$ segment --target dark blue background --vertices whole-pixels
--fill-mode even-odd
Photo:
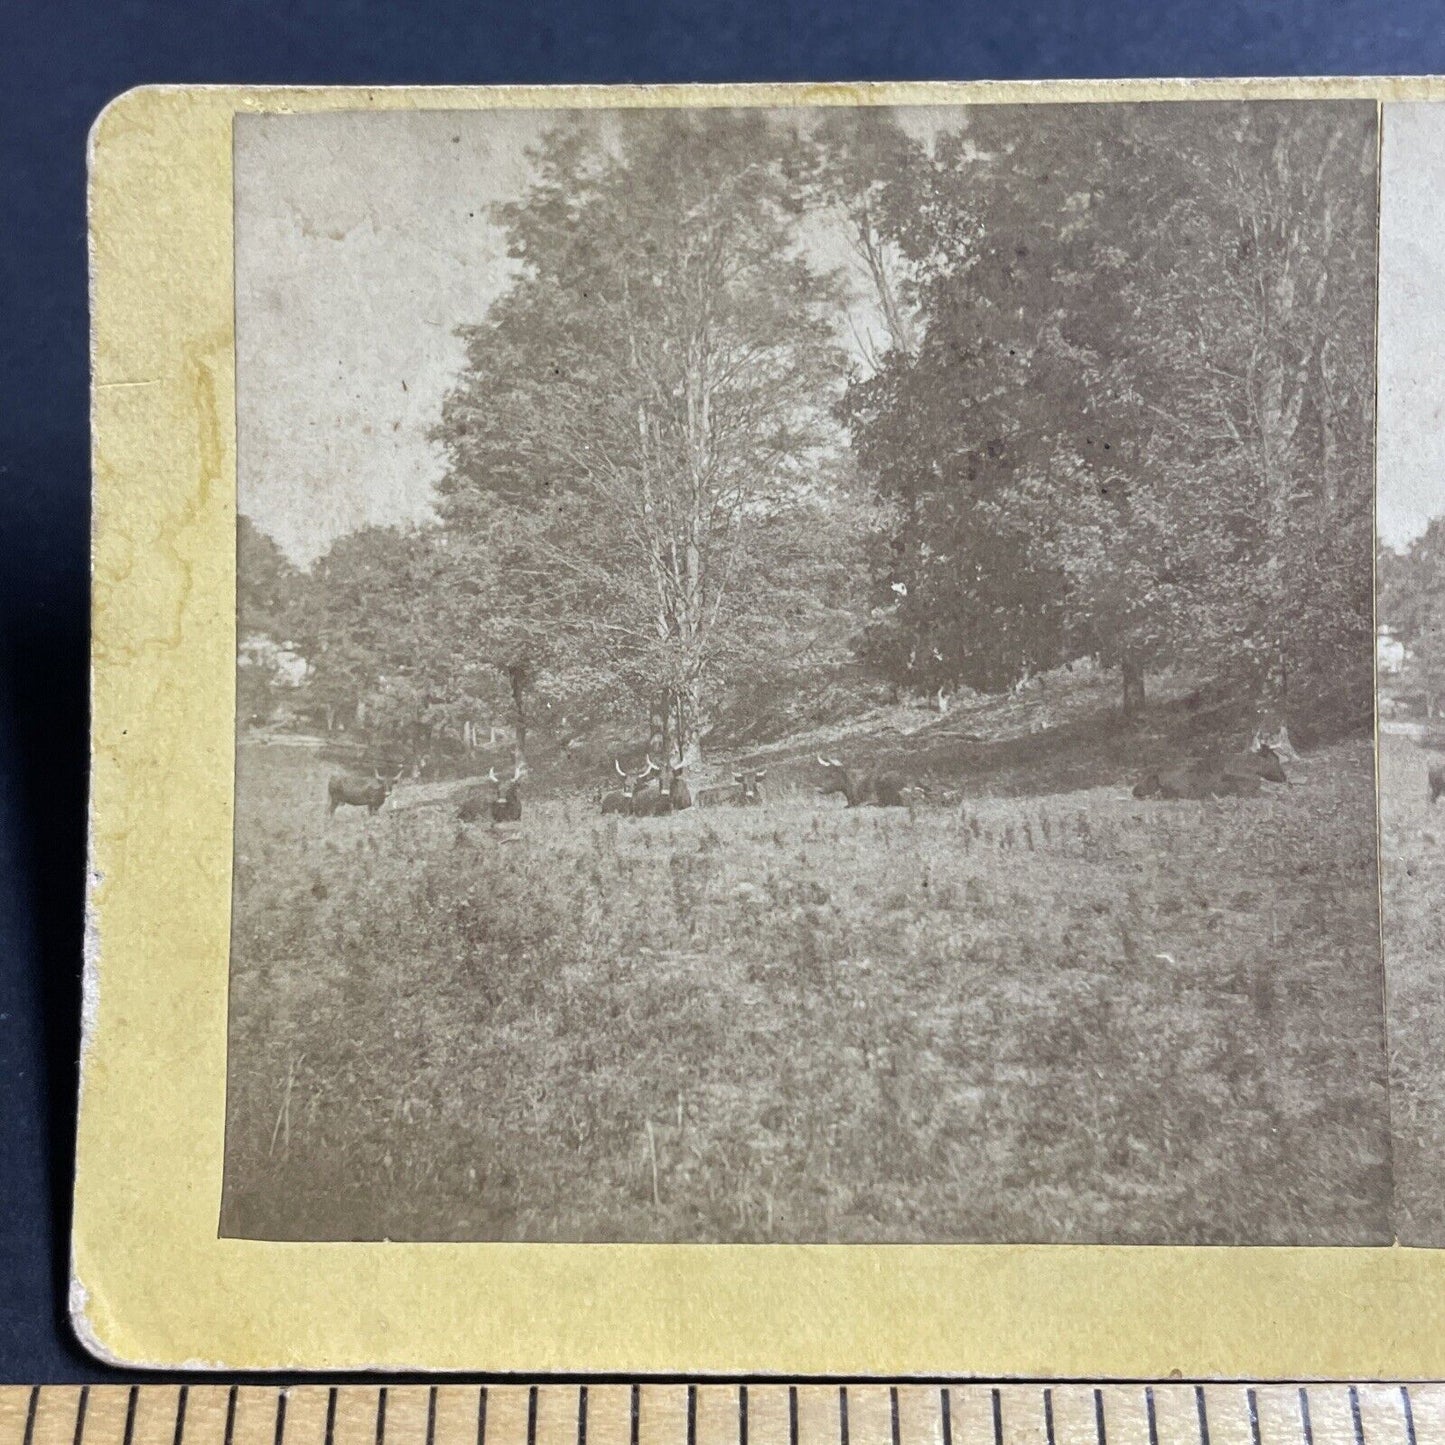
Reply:
[[[1445,7],[1406,0],[1016,0],[838,0],[835,4],[748,0],[693,6],[646,0],[475,0],[459,3],[293,0],[286,4],[54,0],[8,9],[0,33],[0,1382],[122,1379],[89,1362],[71,1340],[63,1309],[78,1021],[86,759],[88,458],[84,161],[86,132],[97,111],[118,92],[148,82],[445,83],[1008,78],[1413,73],[1445,70]]]

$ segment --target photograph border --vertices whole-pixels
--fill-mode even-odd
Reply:
[[[890,105],[1298,99],[1445,100],[1442,80],[1336,79],[642,87],[354,88],[147,87],[122,95],[98,118],[90,139],[93,483],[92,761],[81,1098],[72,1250],[71,1317],[83,1342],[104,1359],[140,1367],[618,1374],[1193,1378],[1431,1377],[1445,1375],[1445,1251],[1401,1249],[934,1245],[705,1245],[278,1243],[218,1238],[225,1104],[235,720],[235,390],[231,120],[236,113],[334,110]]]

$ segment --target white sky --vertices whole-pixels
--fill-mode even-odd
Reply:
[[[423,519],[442,468],[441,451],[427,439],[465,354],[454,328],[479,321],[512,275],[501,233],[484,218],[489,204],[521,195],[530,174],[524,151],[560,118],[556,111],[426,112],[398,111],[237,117],[235,131],[238,498],[240,507],[301,564],[309,564],[337,536],[370,523],[389,524]],[[963,111],[919,109],[899,114],[907,127],[921,136],[962,124]],[[805,243],[818,264],[831,268],[847,261],[840,239],[813,228]],[[861,299],[853,318],[867,327]]]
[[[1380,237],[1379,398],[1377,465],[1377,520],[1381,540],[1396,548],[1422,532],[1430,518],[1445,511],[1445,104],[1401,103],[1384,106]]]
[[[487,204],[520,191],[527,171],[522,149],[538,135],[537,113],[501,112],[484,116],[403,112],[237,117],[235,132],[238,505],[300,562],[308,563],[338,535],[370,523],[391,523],[424,517],[441,458],[427,436],[464,354],[453,328],[480,318],[508,277],[500,234],[482,218]]]

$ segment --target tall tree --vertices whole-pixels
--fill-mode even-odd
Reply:
[[[926,160],[918,156],[881,190],[883,224],[911,268],[922,339],[914,356],[895,348],[877,374],[849,390],[850,417],[861,453],[898,504],[899,521],[878,577],[882,623],[873,638],[907,675],[1000,687],[1031,668],[1087,651],[1120,670],[1124,711],[1142,706],[1146,671],[1169,660],[1244,676],[1261,696],[1278,699],[1302,673],[1326,680],[1369,655],[1359,627],[1368,606],[1367,536],[1371,345],[1373,111],[1367,106],[1054,107],[1020,127],[1017,112],[981,107]]]
[[[371,525],[338,538],[303,577],[293,629],[295,641],[312,667],[308,691],[313,702],[325,708],[329,727],[355,718],[360,705],[390,681],[416,678],[429,628],[429,548],[423,532]]]
[[[502,576],[520,579],[510,616],[546,617],[553,640],[565,633],[659,714],[665,746],[694,756],[721,679],[739,656],[765,657],[782,618],[807,605],[807,572],[797,553],[836,541],[845,511],[828,480],[841,439],[830,417],[846,361],[832,331],[839,296],[833,279],[810,264],[799,242],[797,192],[789,177],[799,140],[788,126],[757,112],[719,110],[689,114],[627,113],[610,125],[562,126],[541,143],[529,192],[496,212],[521,275],[480,324],[466,328],[467,365],[445,405],[438,433],[449,463],[437,506],[443,527],[466,549],[496,524],[526,538]],[[522,650],[537,656],[535,635]]]

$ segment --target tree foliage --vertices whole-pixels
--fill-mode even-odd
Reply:
[[[466,328],[467,364],[445,406],[439,433],[449,464],[437,504],[443,527],[467,555],[491,554],[488,534],[499,529],[520,540],[501,576],[517,592],[509,613],[534,620],[519,640],[534,661],[548,648],[586,657],[659,718],[664,745],[689,752],[712,723],[713,698],[735,673],[777,665],[782,655],[833,637],[836,602],[847,597],[851,508],[837,483],[842,437],[831,416],[846,364],[832,328],[839,301],[834,280],[809,263],[798,242],[799,202],[789,176],[797,138],[752,111],[719,111],[663,116],[637,112],[608,130],[572,124],[548,135],[535,158],[536,179],[524,198],[497,211],[522,274],[479,325]]]
[[[296,606],[302,575],[273,539],[244,514],[237,516],[237,580],[238,632],[240,637],[265,636],[279,643],[288,640],[287,634],[295,619]]]
[[[896,347],[876,373],[851,387],[847,406],[860,456],[899,505],[899,523],[879,557],[872,652],[904,680],[931,687],[952,680],[992,689],[1071,656],[1089,652],[1122,669],[1126,707],[1137,704],[1144,669],[1171,661],[1245,674],[1260,693],[1282,693],[1297,672],[1322,674],[1368,658],[1369,455],[1373,244],[1373,118],[1369,109],[1328,105],[1053,107],[1022,128],[1008,111],[980,107],[964,130],[897,172],[881,191],[882,224],[909,264],[923,336],[916,352]]]
[[[290,632],[314,666],[313,693],[335,710],[511,708],[519,754],[538,715],[651,720],[656,745],[692,755],[709,731],[767,711],[766,693],[856,666],[902,690],[1007,689],[1037,672],[1087,655],[1118,671],[1126,713],[1144,705],[1146,676],[1170,666],[1237,685],[1272,710],[1369,685],[1375,118],[1369,105],[1260,102],[970,108],[925,141],[895,113],[864,109],[795,116],[737,109],[625,113],[560,122],[537,145],[524,192],[492,210],[514,268],[509,289],[460,329],[466,355],[433,434],[444,462],[432,524],[409,530],[369,528],[342,538],[304,576],[242,519],[242,627]],[[1436,616],[1423,601],[1405,625],[1435,637]],[[1398,564],[1420,571],[1438,538]]]

